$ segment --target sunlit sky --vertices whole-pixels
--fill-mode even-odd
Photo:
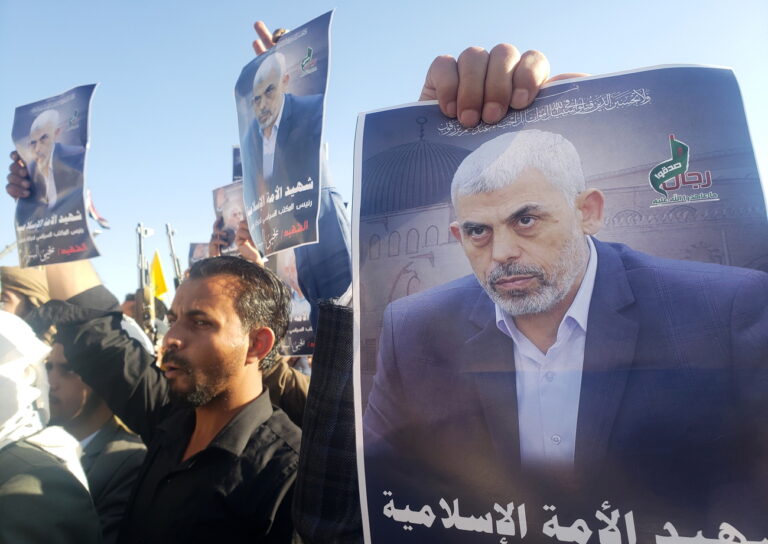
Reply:
[[[231,149],[238,139],[233,87],[242,67],[252,59],[253,22],[261,18],[271,26],[295,27],[335,7],[332,31],[332,66],[326,106],[325,139],[328,143],[332,180],[347,201],[352,199],[354,125],[359,112],[417,100],[429,62],[441,53],[457,56],[466,46],[511,42],[523,50],[535,48],[549,56],[553,73],[578,71],[601,74],[660,64],[707,64],[733,67],[740,84],[752,139],[764,184],[768,165],[768,102],[765,98],[768,46],[768,2],[757,0],[731,2],[678,0],[637,2],[429,1],[424,2],[343,0],[333,3],[288,1],[272,2],[180,2],[135,0],[130,2],[0,0],[0,134],[5,134],[6,150],[12,150],[11,130],[15,108],[87,83],[99,82],[91,108],[91,144],[87,159],[86,180],[98,209],[113,226],[95,239],[102,254],[95,262],[102,279],[120,298],[137,287],[135,226],[140,220],[158,232],[146,241],[148,252],[159,249],[170,282],[171,265],[163,226],[169,221],[177,232],[176,247],[185,268],[189,243],[208,241],[214,217],[211,190],[231,181]],[[13,200],[0,198],[0,249],[13,241]],[[0,264],[17,264],[15,251],[0,260]]]

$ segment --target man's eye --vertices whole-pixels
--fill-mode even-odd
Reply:
[[[195,320],[194,322],[195,326],[202,327],[209,326],[210,324],[210,323],[204,320]]]
[[[482,238],[489,234],[489,230],[488,227],[482,226],[467,226],[465,230],[466,235],[473,239],[477,239]]]
[[[518,221],[518,225],[525,228],[529,228],[536,224],[537,220],[538,219],[532,216],[521,216]]]

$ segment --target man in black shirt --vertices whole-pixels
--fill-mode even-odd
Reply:
[[[123,520],[119,542],[268,542],[292,542],[293,529],[290,519],[291,496],[297,468],[300,431],[281,410],[272,407],[267,391],[262,387],[262,370],[273,364],[272,348],[286,332],[289,316],[289,298],[286,286],[271,272],[237,257],[222,257],[200,261],[192,267],[189,278],[178,289],[169,313],[171,326],[164,339],[162,364],[125,330],[126,324],[114,297],[100,283],[88,261],[46,267],[53,298],[66,298],[68,302],[54,301],[37,312],[38,322],[57,322],[59,340],[72,367],[147,444],[148,452]]]

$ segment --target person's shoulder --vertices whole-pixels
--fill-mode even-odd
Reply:
[[[56,143],[56,152],[58,156],[63,157],[69,157],[73,156],[82,155],[85,153],[85,148],[81,146],[64,144]]]
[[[301,441],[301,431],[297,425],[293,423],[286,413],[278,407],[273,406],[273,412],[262,426],[261,438],[254,443],[259,444],[268,443],[272,447],[276,447],[282,450],[284,455],[288,458],[295,454],[297,460]]]
[[[143,454],[146,450],[146,447],[139,436],[131,432],[117,423],[117,430],[111,438],[104,449],[105,453],[122,453],[127,456]]]
[[[688,291],[699,286],[712,294],[720,292],[732,292],[743,288],[764,290],[768,289],[768,274],[758,270],[713,263],[659,257],[640,252],[622,244],[597,242],[598,252],[598,267],[601,259],[614,255],[619,258],[630,282],[638,282],[651,277],[655,283],[665,285],[668,290],[679,287]]]
[[[635,250],[623,244],[602,242],[596,242],[601,246],[608,249],[618,255],[625,267],[629,271],[647,269],[654,269],[662,272],[690,274],[717,275],[723,275],[735,277],[751,277],[758,278],[763,277],[768,278],[768,274],[758,270],[726,265],[718,263],[709,263],[697,261],[659,257]]]
[[[37,482],[50,486],[55,484],[71,488],[74,493],[87,493],[84,487],[59,458],[37,445],[24,440],[20,440],[4,448],[0,453],[0,487],[13,480],[13,486],[22,488],[29,485],[37,487]],[[6,476],[9,472],[14,473],[10,481]]]
[[[286,92],[285,98],[291,103],[291,106],[293,112],[304,117],[311,114],[320,115],[322,110],[324,95],[320,94],[308,95],[294,95]]]
[[[274,498],[282,495],[295,479],[298,470],[299,452],[301,441],[301,431],[280,408],[272,407],[272,413],[266,421],[253,430],[246,446],[239,458],[239,473],[243,477],[236,496],[242,498],[242,493],[249,497],[249,501],[258,503],[271,502]]]

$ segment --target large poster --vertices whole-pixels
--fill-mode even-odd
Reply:
[[[768,536],[768,232],[765,205],[736,80],[729,69],[671,66],[561,82],[545,88],[527,110],[510,112],[499,124],[466,129],[441,115],[436,105],[410,105],[361,115],[358,127],[354,211],[357,421],[361,497],[367,542],[460,543],[566,542],[601,543],[763,542]]]
[[[77,87],[59,95],[16,108],[12,136],[17,151],[25,162],[32,184],[30,197],[19,200],[16,208],[15,223],[20,265],[24,267],[54,264],[99,256],[88,225],[85,202],[84,175],[85,160],[88,141],[88,122],[91,98],[96,85],[86,85]]]
[[[243,69],[235,88],[242,156],[244,197],[247,218],[252,237],[260,251],[267,255],[286,249],[316,242],[319,194],[321,183],[320,154],[325,92],[328,77],[329,55],[329,29],[331,16],[329,12],[285,34],[272,49],[256,58]]]

